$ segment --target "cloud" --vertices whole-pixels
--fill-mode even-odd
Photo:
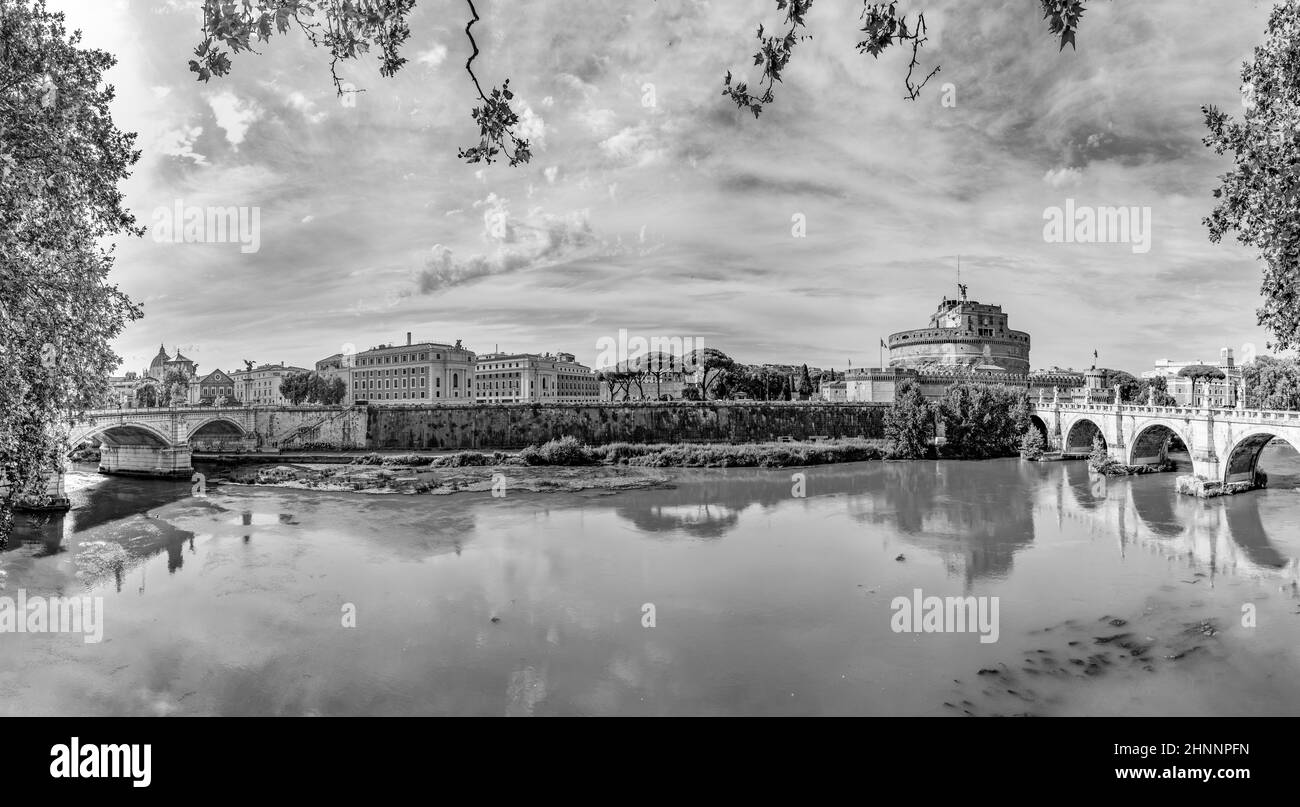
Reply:
[[[580,118],[593,134],[603,137],[608,135],[616,127],[617,117],[615,112],[610,109],[590,109],[580,114]]]
[[[181,128],[166,130],[159,134],[154,143],[155,150],[164,155],[190,160],[197,165],[208,165],[208,160],[204,155],[193,150],[194,143],[203,132],[203,128],[199,126],[188,127],[182,126]]]
[[[591,228],[587,209],[574,211],[564,215],[548,215],[535,209],[522,219],[511,215],[507,200],[491,194],[474,205],[483,209],[483,238],[493,246],[488,252],[462,259],[457,258],[452,250],[440,244],[434,246],[422,269],[416,273],[416,289],[419,294],[427,294],[466,284],[486,277],[523,271],[555,264],[580,255],[600,245]]]
[[[231,92],[227,91],[210,95],[207,100],[216,119],[217,125],[225,131],[227,141],[237,149],[244,139],[248,129],[261,115],[261,110],[253,100],[242,100]]]
[[[1050,186],[1054,188],[1060,188],[1079,184],[1082,178],[1082,172],[1079,168],[1060,167],[1062,168],[1048,170],[1044,176],[1043,181]]]
[[[624,128],[616,134],[600,142],[598,147],[606,156],[620,162],[640,166],[647,165],[657,161],[664,156],[663,150],[658,147],[656,139],[648,124],[643,122],[634,127]]]
[[[415,61],[430,68],[435,68],[442,64],[446,57],[448,52],[447,47],[439,43],[435,43],[431,48],[421,52],[416,56]]]
[[[305,119],[314,124],[321,122],[326,117],[325,113],[316,111],[315,103],[300,91],[293,91],[286,98],[286,103],[291,107],[301,113]],[[242,141],[242,132],[240,137]]]
[[[528,105],[523,104],[519,113],[519,121],[516,128],[516,133],[519,138],[529,141],[531,149],[534,153],[545,150],[545,141],[547,130],[546,124],[543,118],[535,113]]]

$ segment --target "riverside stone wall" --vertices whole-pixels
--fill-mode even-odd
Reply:
[[[884,416],[888,403],[748,402],[727,401],[687,403],[498,404],[379,407],[372,406],[367,410],[366,441],[367,449],[516,448],[569,435],[591,445],[615,442],[733,442],[769,441],[785,435],[801,440],[813,436],[882,438]]]

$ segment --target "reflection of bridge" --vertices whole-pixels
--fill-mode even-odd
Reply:
[[[1285,585],[1293,598],[1300,582],[1300,561],[1287,534],[1285,518],[1261,518],[1261,511],[1269,512],[1264,499],[1238,496],[1206,503],[1180,495],[1150,478],[1110,477],[1089,473],[1078,462],[1042,465],[1038,475],[1043,481],[1033,494],[1034,530],[1040,534],[1066,519],[1086,526],[1091,532],[1115,538],[1121,555],[1137,547],[1160,554],[1185,567],[1207,571],[1211,587],[1216,576],[1223,573],[1274,580]]]
[[[197,408],[105,410],[88,412],[84,419],[73,424],[69,439],[73,447],[95,437],[101,441],[101,473],[188,478],[191,474],[191,445],[216,446],[224,450],[252,450],[256,448],[254,410],[241,407],[220,408],[203,407]]]
[[[1091,451],[1094,437],[1099,436],[1112,458],[1129,465],[1153,465],[1165,459],[1172,437],[1180,438],[1191,456],[1194,474],[1208,480],[1226,483],[1240,482],[1253,483],[1259,454],[1272,439],[1281,438],[1300,450],[1300,412],[1287,411],[1067,403],[1040,399],[1032,409],[1032,417],[1051,447],[1068,455],[1085,455]]]

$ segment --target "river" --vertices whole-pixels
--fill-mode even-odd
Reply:
[[[0,715],[595,715],[728,714],[999,715],[1300,715],[1300,459],[1287,446],[1266,449],[1270,489],[1205,501],[1175,494],[1173,473],[1121,478],[1091,476],[1083,462],[874,462],[796,469],[674,470],[672,488],[617,492],[385,496],[219,485],[195,497],[188,483],[106,477],[80,466],[67,476],[74,509],[65,516],[21,516],[7,552],[0,554],[0,596],[85,595],[103,598],[103,641],[89,643],[78,633],[0,633]],[[921,633],[893,631],[894,601],[919,589],[926,595],[998,598],[998,640],[984,643],[975,632]],[[120,566],[96,566],[113,543],[122,547]]]

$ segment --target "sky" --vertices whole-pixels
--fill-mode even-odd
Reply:
[[[782,30],[772,2],[748,0],[478,2],[476,73],[486,89],[508,78],[534,158],[525,166],[465,164],[455,152],[477,142],[464,2],[420,0],[403,53],[410,61],[392,78],[381,77],[374,56],[339,65],[340,78],[362,91],[339,99],[331,82],[328,55],[295,31],[233,57],[232,73],[201,84],[186,66],[200,37],[201,0],[51,0],[89,45],[115,53],[113,114],[119,128],[137,133],[142,157],[123,187],[127,204],[150,233],[117,242],[113,281],[144,308],[114,344],[126,371],[145,368],[162,343],[198,362],[200,371],[241,369],[243,360],[310,366],[330,354],[406,340],[463,343],[476,352],[569,352],[593,366],[603,337],[695,337],[745,363],[877,366],[881,337],[925,324],[943,296],[956,295],[957,262],[971,299],[1003,306],[1013,328],[1030,332],[1034,368],[1103,366],[1143,371],[1158,358],[1215,359],[1221,347],[1264,354],[1269,336],[1255,324],[1261,267],[1252,251],[1234,243],[1210,244],[1202,221],[1228,160],[1202,145],[1204,103],[1241,114],[1240,67],[1262,40],[1271,3],[1252,0],[1090,2],[1074,50],[1058,51],[1034,0],[901,2],[910,17],[924,10],[929,38],[920,55],[922,69],[941,68],[915,101],[904,98],[909,51],[889,50],[877,60],[856,51],[859,6],[817,2],[774,99],[757,120],[721,95],[724,73],[758,82],[752,59],[757,25]],[[1067,204],[1150,208],[1149,251],[1124,243],[1048,243],[1043,212]],[[234,243],[176,243],[160,238],[177,208],[242,207],[259,222],[256,252]]]

